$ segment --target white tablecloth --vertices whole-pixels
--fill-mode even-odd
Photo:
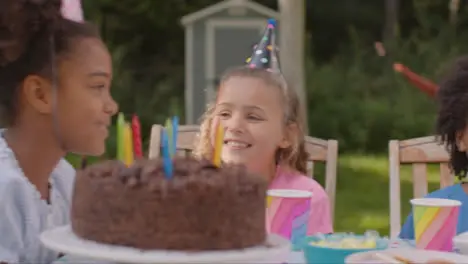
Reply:
[[[116,264],[114,263],[101,261],[89,260],[78,257],[69,256],[65,256],[58,260],[53,263],[54,264],[63,264],[67,263],[82,264]],[[287,263],[290,264],[305,264],[305,260],[302,252],[291,252],[290,258],[289,259]]]
[[[72,263],[81,264],[114,264],[116,263],[106,262],[101,262],[93,260],[87,260],[82,258],[69,256],[66,256],[55,262],[53,263],[56,264]],[[298,251],[294,252],[291,252],[290,257],[288,261],[288,264],[305,264],[306,262],[303,253],[304,252]],[[390,242],[389,248],[405,248],[410,247],[410,248],[414,247],[414,241],[402,240],[395,240]]]
[[[303,252],[301,251],[297,251],[299,252],[291,252],[290,259],[289,257],[288,264],[304,264],[306,263]]]

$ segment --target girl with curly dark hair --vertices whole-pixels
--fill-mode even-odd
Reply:
[[[69,152],[85,155],[101,155],[104,151],[111,116],[117,112],[117,106],[110,94],[110,86],[112,74],[110,55],[96,30],[90,24],[74,22],[61,17],[61,0],[0,0],[0,108],[3,120],[7,125],[0,132],[0,263],[50,263],[57,259],[57,254],[44,248],[39,241],[40,233],[50,227],[64,225],[69,222],[69,209],[75,170],[62,158]]]
[[[436,132],[438,137],[447,149],[450,155],[450,166],[454,175],[458,177],[460,183],[430,193],[427,197],[434,198],[441,198],[457,200],[462,203],[459,214],[457,233],[468,232],[468,184],[465,184],[465,180],[468,170],[468,160],[467,156],[468,146],[468,57],[462,57],[456,61],[454,66],[444,80],[441,82],[437,97],[439,105],[439,109],[436,124]],[[400,237],[407,239],[414,239],[413,217],[411,213],[401,230]]]

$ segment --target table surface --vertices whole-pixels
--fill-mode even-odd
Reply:
[[[84,264],[92,264],[90,263],[97,264],[114,264],[116,263],[102,261],[98,261],[86,259],[81,258],[72,256],[65,256],[59,260],[55,261],[53,264],[77,263]],[[291,252],[291,254],[289,258],[287,263],[290,264],[306,264],[305,259],[302,251],[294,251],[296,252]]]
[[[81,258],[70,256],[65,256],[59,260],[58,260],[53,264],[75,263],[79,263],[86,264],[84,263],[103,264],[114,264],[116,263],[107,262],[99,261],[101,262],[92,261]],[[289,258],[287,263],[290,264],[304,264],[306,263],[303,252],[301,251],[292,251]],[[414,248],[414,241],[412,240],[404,240],[398,239],[390,242],[389,247],[390,248],[405,248],[407,247]]]

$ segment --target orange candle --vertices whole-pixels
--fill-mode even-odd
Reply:
[[[215,139],[215,143],[213,155],[213,163],[214,165],[219,167],[221,164],[221,155],[224,137],[224,129],[222,125],[218,122],[217,126],[216,127]]]

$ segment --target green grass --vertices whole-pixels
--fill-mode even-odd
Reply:
[[[337,183],[335,213],[335,231],[362,233],[369,229],[376,230],[383,235],[388,235],[389,231],[389,191],[388,160],[386,156],[343,155],[339,158],[337,173]],[[402,220],[403,222],[410,210],[409,200],[413,197],[413,189],[411,171],[410,166],[404,166],[401,172],[401,191],[402,213]],[[429,191],[436,190],[439,186],[438,167],[434,166],[429,166],[428,173]],[[324,166],[317,163],[315,175],[315,179],[324,186]],[[80,157],[72,156],[67,157],[75,167],[80,165]]]
[[[337,173],[337,184],[335,210],[335,231],[362,233],[368,230],[376,230],[381,234],[388,235],[389,231],[389,185],[388,160],[386,156],[343,155],[339,158]],[[411,170],[411,166],[403,166],[400,174],[401,184],[402,222],[410,211],[409,201],[413,196],[413,189]],[[428,169],[429,192],[435,190],[439,187],[438,174],[437,175],[438,167],[430,165]],[[324,170],[323,166],[317,166],[316,178],[323,186],[324,180]]]
[[[70,162],[73,167],[78,168],[81,166],[82,157],[77,155],[71,154],[70,154],[66,156],[66,160],[67,158],[68,162]],[[95,157],[87,157],[88,164],[91,164],[97,162],[99,159]]]

